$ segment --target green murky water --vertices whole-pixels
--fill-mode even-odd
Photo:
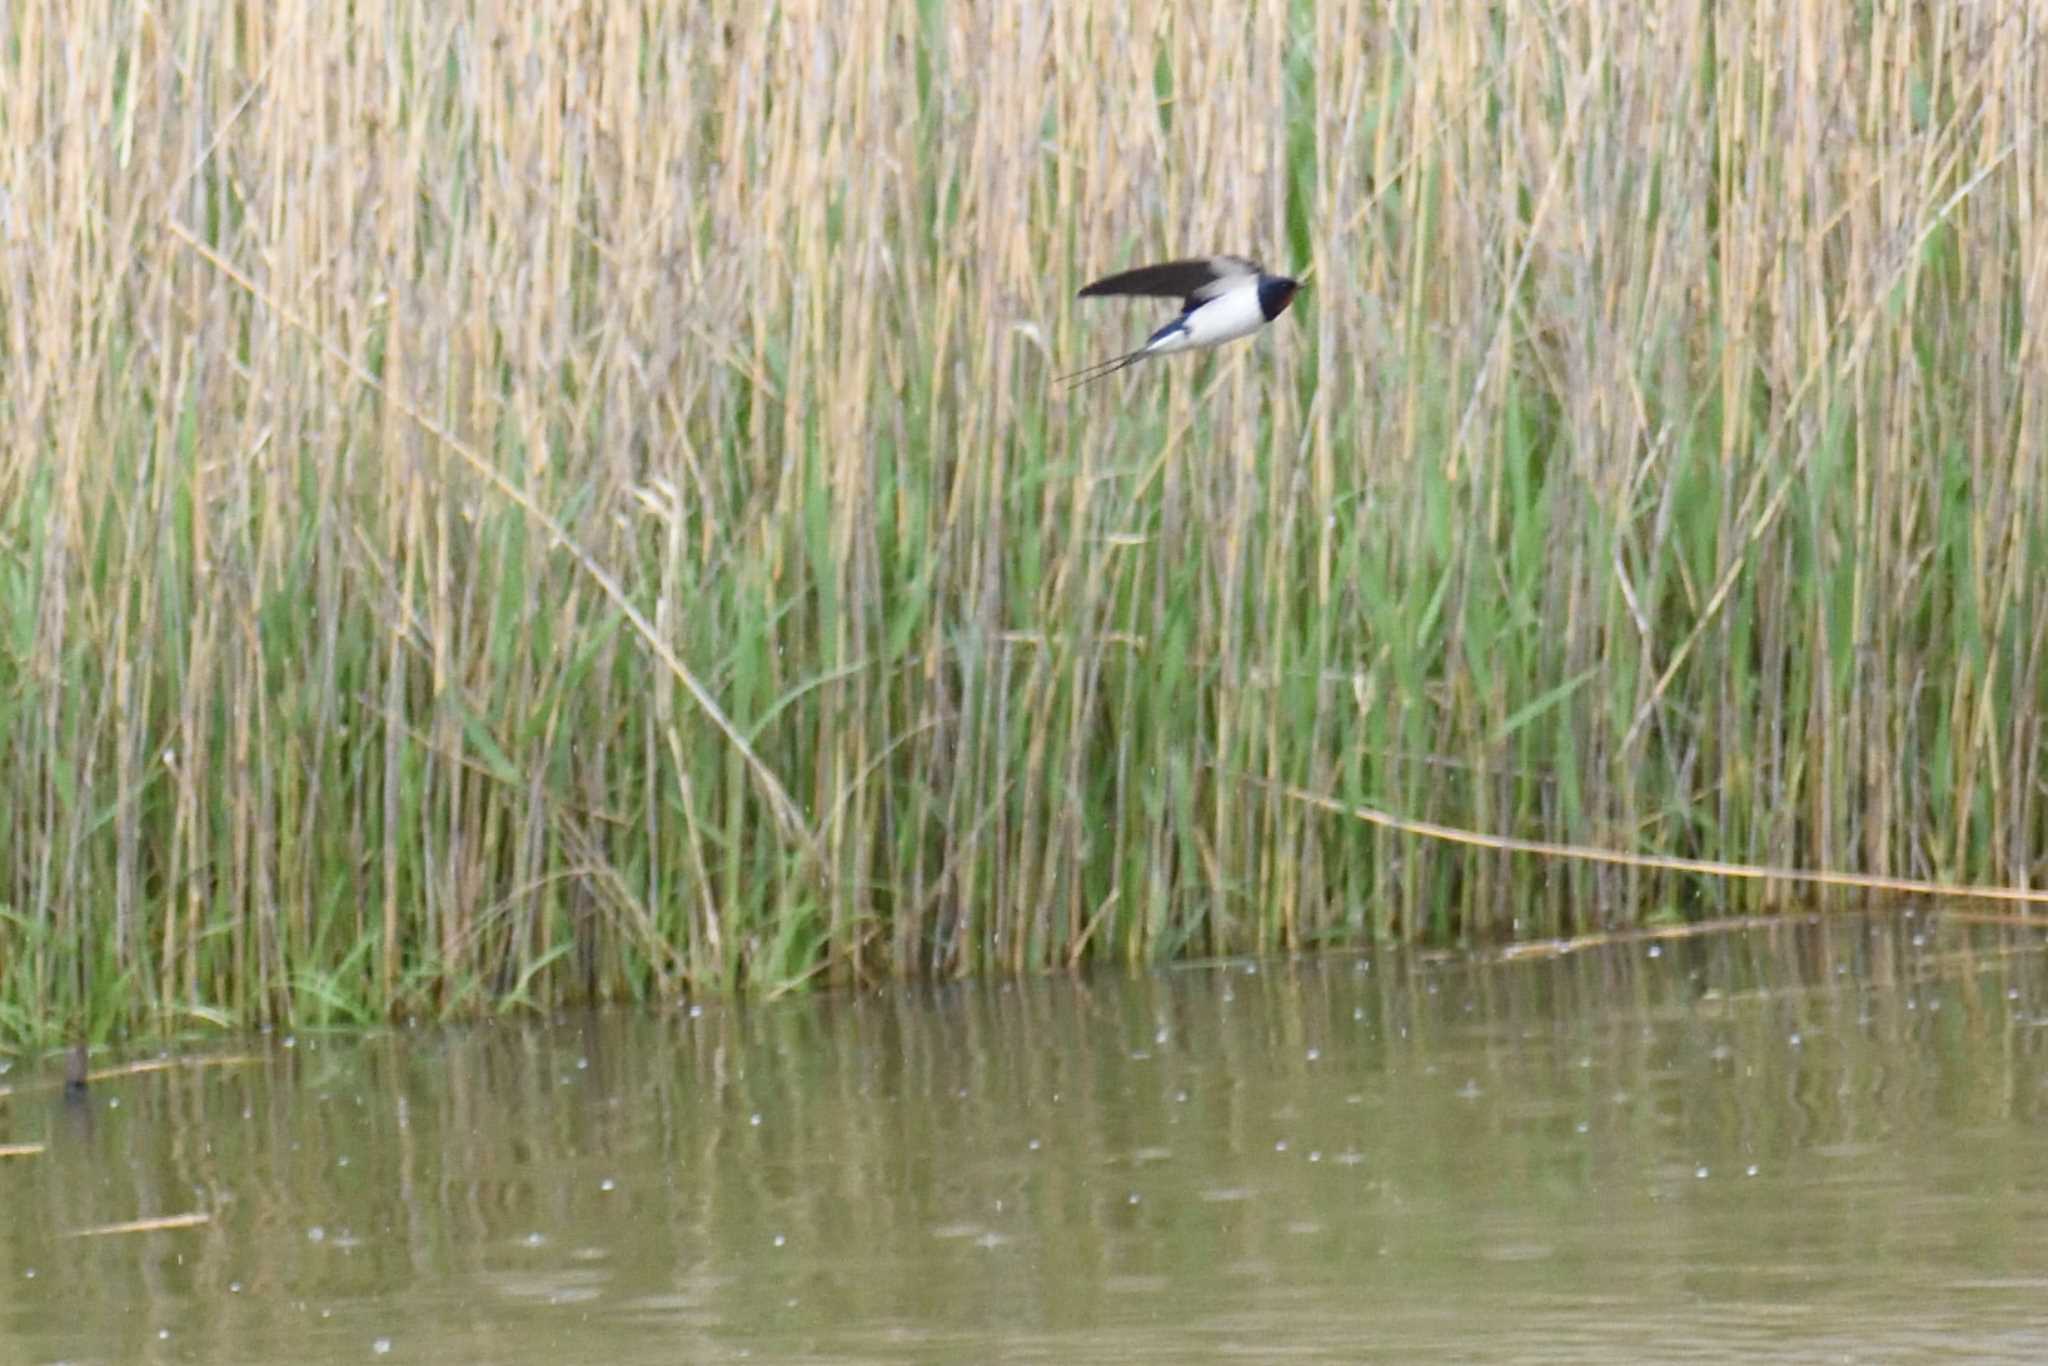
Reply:
[[[2048,1358],[2048,972],[2036,934],[1912,916],[1802,923],[1487,961],[1387,955],[1189,968],[1136,979],[1092,979],[356,1037],[298,1037],[101,1081],[75,1105],[17,1065],[0,1106],[0,1142],[45,1146],[0,1161],[0,1338],[8,1361],[225,1362],[1504,1360]],[[92,1232],[146,1216],[207,1216],[207,1222],[150,1232]]]

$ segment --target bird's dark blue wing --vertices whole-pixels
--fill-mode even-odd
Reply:
[[[1216,286],[1259,274],[1262,268],[1255,262],[1234,255],[1181,260],[1135,268],[1096,280],[1079,291],[1079,297],[1114,296],[1183,297],[1189,306],[1214,295]]]

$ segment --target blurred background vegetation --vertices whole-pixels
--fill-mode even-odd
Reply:
[[[2026,887],[2048,875],[2043,458],[2048,382],[2048,71],[2032,6],[1692,3],[838,4],[87,3],[10,9],[0,33],[0,1035],[383,1017],[1401,939],[1479,941],[1773,907],[1787,888],[1438,846],[1278,794],[1275,783],[1479,831],[1641,852]],[[1072,300],[1091,276],[1154,258],[1250,252],[1311,288],[1257,341],[1063,393],[1050,377],[1134,344],[1172,308]]]

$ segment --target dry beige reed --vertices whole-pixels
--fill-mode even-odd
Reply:
[[[1662,868],[1570,866],[1436,845],[1274,794],[1289,786],[1468,830],[1686,858],[2032,888],[2045,874],[2043,332],[2048,281],[2040,5],[1253,5],[260,5],[18,6],[0,27],[0,1023],[16,1034],[210,1019],[324,1021],[915,973],[1027,970],[1089,959],[1289,948],[1376,936],[1495,938],[1758,907],[1788,894]],[[1084,278],[1149,257],[1241,250],[1311,276],[1304,303],[1259,341],[1063,396],[1048,377],[1144,334],[1157,311],[1072,306]]]

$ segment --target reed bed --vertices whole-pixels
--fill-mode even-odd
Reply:
[[[0,35],[0,1034],[356,1019],[1315,946],[1371,939],[1492,940],[1772,907],[1787,887],[1441,846],[1284,797],[1283,786],[1475,831],[1680,857],[2030,888],[2048,879],[2044,410],[2048,410],[2048,81],[2041,5],[1443,4],[1314,0],[1245,6],[840,4],[324,5],[81,3],[7,10]],[[1302,302],[1258,341],[1065,393],[1052,377],[1142,338],[1161,309],[1072,300],[1086,278],[1152,257],[1243,250],[1310,277]]]

